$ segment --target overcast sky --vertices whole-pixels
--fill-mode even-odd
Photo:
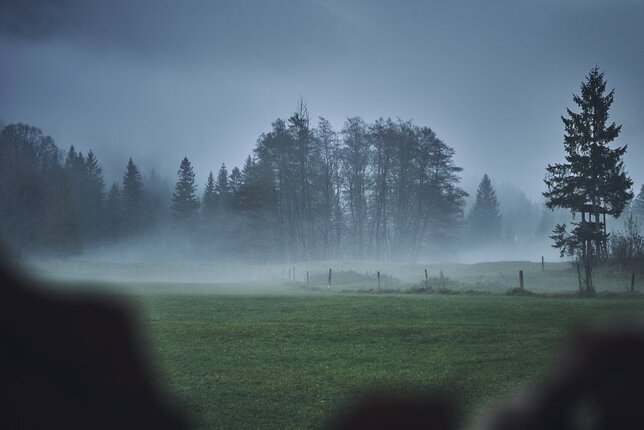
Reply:
[[[563,126],[560,118],[566,107],[575,108],[571,99],[590,68],[597,64],[605,73],[609,87],[616,89],[611,119],[624,126],[617,144],[629,144],[625,167],[640,189],[644,175],[644,0],[583,0],[393,1],[367,0],[231,0],[221,1],[119,0],[0,0],[0,120],[6,124],[20,121],[39,127],[65,149],[72,144],[84,152],[94,149],[110,180],[118,179],[130,155],[146,174],[153,167],[173,182],[181,158],[186,155],[194,164],[200,186],[210,169],[216,171],[221,164],[241,165],[262,132],[268,131],[273,120],[290,116],[302,95],[313,117],[324,116],[339,130],[347,116],[359,115],[369,122],[381,116],[406,119],[431,127],[456,153],[456,162],[462,166],[465,189],[472,192],[483,173],[488,173],[497,184],[512,183],[534,198],[542,191],[546,164],[563,161]]]

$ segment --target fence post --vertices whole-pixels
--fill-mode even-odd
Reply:
[[[524,281],[523,270],[520,270],[519,273],[519,288],[522,290],[524,290]]]
[[[541,264],[542,272],[545,271],[545,267],[544,258],[542,255],[541,260]]]
[[[381,289],[381,282],[380,271],[378,271],[377,273],[378,287],[379,292]]]
[[[307,269],[306,274],[306,283],[308,289],[310,287],[309,276],[309,272]]]
[[[633,292],[634,292],[635,278],[635,272],[633,272],[631,278],[631,286],[630,291]]]
[[[425,279],[427,282],[428,280],[428,274],[427,269],[424,269]]]
[[[332,288],[331,287],[332,279],[332,268],[329,269],[328,280],[328,289]]]

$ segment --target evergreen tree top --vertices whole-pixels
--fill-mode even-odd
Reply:
[[[215,188],[217,194],[221,196],[227,195],[230,190],[229,181],[229,177],[227,169],[225,163],[222,163],[217,176]]]
[[[199,201],[195,194],[197,187],[195,183],[195,175],[190,162],[187,157],[184,157],[177,172],[178,178],[177,182],[175,186],[175,190],[172,195],[172,202],[171,207],[177,219],[185,219],[198,209],[199,205]]]
[[[202,198],[202,211],[207,215],[211,215],[216,209],[218,201],[218,197],[215,190],[215,180],[212,171],[210,171],[207,180],[204,190]]]
[[[477,189],[476,198],[475,202],[470,212],[469,216],[470,232],[474,238],[491,240],[499,238],[501,230],[501,217],[498,202],[494,188],[488,175],[484,174]]]
[[[141,204],[140,200],[143,194],[143,184],[142,177],[137,166],[133,162],[132,158],[130,158],[127,165],[123,178],[121,194],[129,206],[137,206]]]
[[[491,216],[499,217],[499,202],[498,202],[495,190],[488,175],[484,174],[477,189],[475,204],[474,203],[473,211],[482,211]]]

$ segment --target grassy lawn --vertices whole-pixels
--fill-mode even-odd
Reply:
[[[596,272],[595,280],[598,292],[622,293],[611,298],[582,299],[573,297],[509,296],[502,294],[517,284],[518,270],[524,271],[527,290],[546,294],[573,293],[579,288],[576,274],[568,263],[547,263],[513,262],[432,265],[364,262],[324,262],[293,265],[257,265],[109,263],[78,261],[46,261],[27,264],[34,274],[57,281],[53,286],[70,291],[90,288],[126,296],[139,309],[141,332],[159,372],[160,383],[177,396],[177,405],[190,415],[199,428],[252,429],[321,428],[328,418],[367,389],[409,392],[445,387],[457,391],[464,416],[470,421],[493,403],[545,376],[565,335],[575,323],[601,318],[613,319],[644,312],[644,295],[624,296],[630,284],[630,274],[605,270]],[[443,272],[452,294],[404,294],[424,281],[424,269],[433,280]],[[377,290],[376,270],[382,272],[383,287],[401,290],[399,294],[364,294],[357,291]],[[328,271],[333,267],[333,289],[327,290]],[[636,278],[636,291],[644,290],[643,280]],[[310,289],[304,290],[307,270],[310,274]],[[461,294],[472,291],[486,294]]]
[[[176,394],[180,407],[190,414],[200,428],[319,428],[327,418],[365,389],[383,387],[397,391],[445,386],[458,390],[465,416],[471,418],[492,401],[540,379],[547,371],[563,336],[572,324],[589,319],[621,317],[644,310],[644,299],[563,299],[530,297],[443,295],[378,295],[335,293],[247,294],[243,295],[194,293],[186,286],[185,294],[172,293],[136,294],[132,296],[142,315],[142,328],[165,385]]]

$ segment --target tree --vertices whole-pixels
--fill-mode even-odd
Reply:
[[[433,251],[444,253],[448,244],[453,244],[463,225],[465,199],[468,195],[460,186],[460,173],[463,169],[455,164],[453,159],[455,151],[436,136],[435,132],[430,127],[421,127],[418,132],[419,140],[419,147],[417,156],[418,176],[416,180],[417,218],[419,225],[414,235],[415,239],[415,255],[420,254],[421,246],[429,244],[433,246]]]
[[[548,165],[545,182],[549,190],[543,193],[548,208],[553,209],[558,207],[570,210],[573,215],[581,214],[580,221],[570,223],[574,226],[569,232],[565,224],[557,224],[551,237],[555,242],[553,246],[559,249],[562,257],[566,255],[575,256],[584,269],[585,294],[594,294],[592,274],[596,261],[607,253],[607,238],[605,219],[606,214],[618,217],[633,196],[630,190],[633,183],[624,172],[622,157],[627,149],[627,145],[613,149],[608,145],[619,135],[621,127],[613,123],[607,125],[609,111],[614,99],[614,89],[605,95],[606,81],[603,74],[596,65],[586,77],[586,81],[581,84],[581,95],[574,95],[573,99],[582,112],[576,113],[567,108],[567,117],[561,117],[565,127],[564,145],[566,163]]]
[[[498,240],[501,234],[501,216],[499,210],[499,203],[497,199],[495,190],[488,175],[485,173],[480,182],[477,190],[475,203],[470,212],[468,219],[470,231],[470,236],[474,241],[487,242]]]
[[[141,231],[144,226],[146,214],[145,212],[146,208],[145,196],[142,178],[139,169],[133,162],[131,157],[127,163],[126,171],[123,176],[121,195],[122,208],[123,212],[123,226],[125,233],[131,236]]]
[[[0,134],[0,236],[6,244],[22,250],[35,249],[42,247],[56,249],[63,239],[63,229],[58,227],[66,221],[66,209],[61,198],[64,182],[60,164],[61,152],[51,137],[44,135],[40,129],[24,124],[8,124]]]
[[[369,157],[371,147],[366,128],[365,122],[359,117],[352,117],[347,119],[342,130],[344,144],[341,150],[342,162],[342,170],[346,186],[346,197],[348,209],[348,238],[354,255],[359,258],[364,257],[367,219],[367,197]]]
[[[176,220],[180,222],[186,222],[190,220],[199,208],[199,201],[196,195],[196,191],[195,176],[190,161],[186,157],[180,162],[180,167],[177,172],[178,178],[172,198],[171,209]]]
[[[334,231],[339,226],[334,221],[334,214],[342,211],[338,209],[340,199],[339,170],[340,146],[338,136],[327,119],[320,117],[317,129],[315,131],[316,156],[318,161],[315,182],[317,198],[314,199],[319,220],[319,227],[322,244],[321,256],[326,260],[334,253],[337,254],[339,245],[338,232]]]
[[[64,165],[64,169],[69,205],[69,221],[75,223],[79,235],[86,241],[95,241],[105,234],[98,226],[102,226],[104,222],[104,182],[102,174],[102,170],[94,153],[90,150],[86,156],[76,151],[73,145],[69,149]]]
[[[214,215],[217,208],[217,196],[215,190],[215,182],[214,177],[212,171],[210,171],[207,180],[202,197],[201,211],[204,218],[208,223]]]
[[[231,202],[228,202],[231,206],[234,201],[234,197],[236,196],[240,189],[242,181],[242,173],[238,167],[233,167],[230,174],[228,182]]]
[[[217,176],[215,183],[215,193],[217,197],[218,201],[218,205],[220,210],[228,209],[229,202],[230,198],[230,192],[229,177],[226,165],[222,163]]]

